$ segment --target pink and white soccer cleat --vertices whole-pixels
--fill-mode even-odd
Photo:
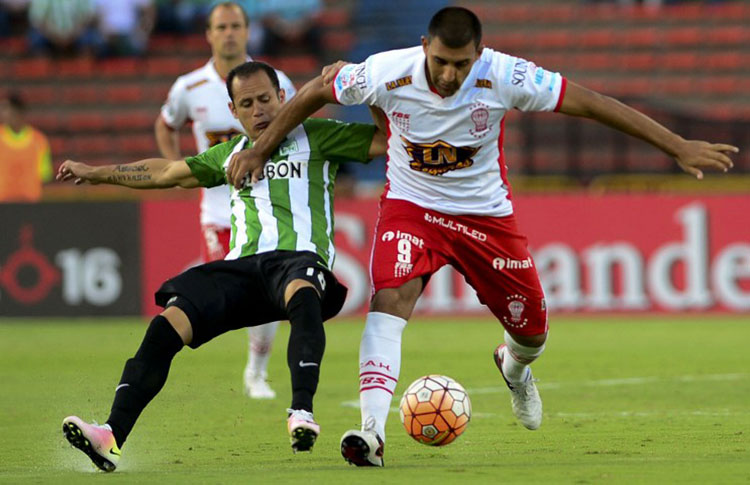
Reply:
[[[288,431],[290,436],[290,440],[292,448],[295,453],[299,451],[311,451],[314,444],[320,432],[320,426],[313,420],[313,414],[305,410],[299,410],[287,409],[289,416],[287,422]]]
[[[63,421],[62,428],[65,437],[70,444],[85,453],[91,460],[96,467],[105,472],[111,472],[115,470],[121,456],[121,452],[117,444],[111,429],[108,425],[100,425],[87,423],[77,416],[68,416]]]

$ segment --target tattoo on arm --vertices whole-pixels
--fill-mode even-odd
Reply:
[[[113,184],[119,184],[133,182],[143,182],[152,180],[151,174],[138,174],[134,175],[112,175],[106,178],[108,183]]]
[[[148,166],[141,164],[130,164],[126,165],[118,165],[114,168],[114,172],[124,173],[129,172],[147,172],[150,170]]]

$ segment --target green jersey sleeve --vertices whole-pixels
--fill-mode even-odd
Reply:
[[[213,187],[226,184],[226,176],[224,168],[224,164],[236,145],[244,138],[244,135],[240,135],[229,141],[215,145],[204,152],[192,157],[187,157],[185,160],[192,173],[204,187]]]
[[[310,139],[314,142],[321,154],[328,159],[340,162],[353,161],[365,163],[369,161],[368,154],[376,129],[373,124],[347,123],[335,120],[316,118],[309,118],[302,123]]]

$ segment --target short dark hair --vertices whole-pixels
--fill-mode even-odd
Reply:
[[[429,40],[437,36],[444,45],[450,48],[460,48],[472,41],[478,50],[481,41],[482,33],[481,23],[476,15],[471,11],[462,7],[445,7],[437,12],[432,18],[429,24],[428,31]]]
[[[18,111],[25,111],[27,106],[25,101],[19,92],[15,91],[9,91],[5,97],[10,107]]]
[[[249,16],[241,5],[235,2],[229,1],[224,1],[215,4],[210,10],[206,18],[206,28],[207,30],[211,28],[211,19],[214,12],[217,8],[222,7],[237,7],[241,12],[245,22],[245,27],[249,26]]]
[[[231,100],[234,102],[232,87],[233,79],[238,78],[244,79],[260,71],[264,71],[269,78],[278,96],[280,89],[280,85],[278,76],[274,68],[264,62],[254,61],[250,61],[236,67],[230,71],[226,79],[226,87]]]

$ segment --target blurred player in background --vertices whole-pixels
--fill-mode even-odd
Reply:
[[[233,68],[251,59],[246,52],[246,45],[249,33],[247,16],[240,6],[232,2],[222,2],[213,7],[207,18],[206,37],[212,51],[212,57],[206,65],[178,78],[174,84],[155,124],[156,140],[162,156],[172,160],[181,159],[179,129],[190,120],[198,151],[202,152],[241,133],[243,128],[228,107],[229,99],[224,83],[227,75]],[[201,189],[200,219],[202,236],[201,253],[204,262],[224,259],[228,252],[231,233],[229,187],[225,185],[208,189]],[[272,399],[276,395],[267,382],[267,368],[272,345],[278,326],[278,321],[267,324],[249,328],[248,361],[244,373],[244,390],[249,397],[259,399]],[[277,70],[281,88],[286,92],[286,99],[292,98],[296,91],[289,78],[282,72]]]
[[[262,180],[231,191],[233,238],[227,260],[215,261],[192,268],[164,283],[156,293],[156,303],[166,309],[154,317],[135,356],[126,362],[106,425],[90,424],[73,415],[63,420],[63,431],[68,442],[88,455],[95,465],[105,471],[115,471],[120,458],[120,450],[143,410],[165,385],[173,358],[186,345],[195,349],[228,331],[288,317],[291,327],[286,356],[292,382],[292,400],[286,423],[293,451],[311,451],[321,429],[313,417],[313,398],[317,389],[325,346],[324,321],[336,315],[343,305],[347,289],[340,285],[331,271],[335,257],[333,204],[335,177],[339,163],[351,161],[365,162],[385,153],[386,135],[371,124],[346,124],[336,120],[308,119],[298,126],[285,143],[276,148]],[[226,84],[232,100],[231,111],[241,122],[247,136],[238,136],[185,160],[149,159],[129,164],[96,167],[68,160],[61,165],[57,179],[64,181],[106,183],[140,189],[212,187],[226,184],[226,170],[230,155],[251,146],[276,115],[285,97],[274,69],[263,62],[248,62],[230,71]]]
[[[0,202],[34,202],[41,199],[43,183],[52,180],[52,168],[49,143],[45,135],[26,122],[26,104],[18,93],[9,93],[5,98],[0,100]]]
[[[322,77],[305,84],[294,100],[286,105],[251,150],[235,155],[227,174],[235,185],[249,172],[255,177],[276,145],[295,125],[327,103],[364,104],[381,108],[388,119],[380,120],[389,132],[387,183],[381,202],[371,262],[374,292],[360,347],[360,396],[362,429],[345,432],[341,444],[342,456],[357,466],[382,466],[386,421],[400,370],[402,332],[429,277],[447,263],[459,271],[505,328],[504,343],[496,347],[493,359],[510,391],[513,413],[527,429],[538,429],[542,422],[542,403],[529,367],[543,352],[549,326],[543,290],[525,238],[516,226],[503,152],[504,114],[513,107],[525,111],[553,111],[590,118],[646,141],[673,157],[682,170],[701,179],[703,169],[727,170],[733,166],[727,154],[737,152],[737,147],[684,139],[643,114],[615,100],[582,87],[521,58],[510,56],[481,46],[481,23],[470,10],[450,6],[434,14],[421,46],[375,54],[359,65],[341,63],[325,69]]]

